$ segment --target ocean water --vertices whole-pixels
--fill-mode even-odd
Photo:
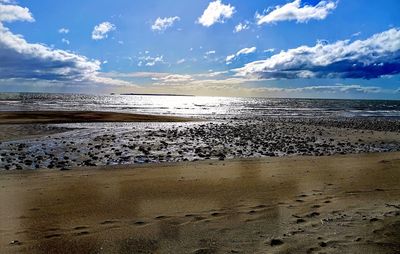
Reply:
[[[284,117],[377,117],[400,118],[400,101],[372,100],[338,100],[316,99],[290,99],[212,97],[192,96],[159,96],[137,95],[94,95],[72,94],[26,93],[0,93],[0,111],[48,110],[82,110],[156,114],[184,116],[212,119],[251,119],[255,117],[275,116]]]

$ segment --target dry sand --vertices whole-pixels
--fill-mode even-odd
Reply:
[[[71,123],[94,122],[183,122],[191,119],[169,116],[151,115],[108,112],[80,111],[4,111],[0,113],[0,124],[15,124],[52,123]]]
[[[99,168],[78,168],[68,171],[53,171],[49,170],[2,172],[0,176],[0,253],[231,253],[400,253],[400,153],[377,153],[373,154],[321,157],[292,157],[220,161]]]

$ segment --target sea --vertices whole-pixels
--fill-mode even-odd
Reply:
[[[246,98],[224,97],[187,96],[135,95],[101,95],[42,93],[0,93],[0,111],[33,111],[42,110],[101,111],[168,115],[212,119],[252,119],[256,117],[379,117],[400,119],[400,100],[352,100],[330,99],[299,99],[277,98]]]

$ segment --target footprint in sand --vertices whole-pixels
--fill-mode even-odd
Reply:
[[[211,213],[211,216],[215,217],[225,215],[222,213],[216,212],[212,212],[214,213]]]
[[[157,216],[154,218],[160,220],[164,219],[168,219],[169,217],[170,216],[159,215],[161,216]]]
[[[188,214],[184,215],[184,217],[194,217],[196,215],[192,214]]]
[[[89,227],[83,226],[77,226],[73,228],[75,229],[73,230],[81,230],[86,229]]]
[[[136,221],[132,224],[137,225],[141,226],[139,225],[143,225],[148,224],[144,221]]]
[[[118,222],[119,221],[111,220],[106,220],[102,222],[99,224],[104,225],[113,224]]]
[[[60,234],[52,234],[44,236],[47,240],[48,239],[63,236]]]
[[[88,231],[83,231],[75,233],[76,236],[81,236],[90,234],[90,232]]]

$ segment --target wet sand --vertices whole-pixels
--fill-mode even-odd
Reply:
[[[139,166],[119,166],[76,168],[68,171],[36,170],[1,172],[0,177],[0,248],[2,253],[203,253],[400,253],[400,152],[312,157],[292,157],[154,164]]]
[[[53,126],[45,124],[0,124],[0,142],[9,141],[14,141],[30,139],[39,138],[51,135],[65,132],[73,130],[77,128],[68,128],[60,126]]]
[[[368,120],[357,120],[358,124],[362,123],[362,129],[355,127],[352,122],[348,123],[338,119],[335,123],[340,122],[342,127],[321,126],[321,123],[309,123],[306,119],[300,122],[295,119],[267,119],[259,120],[208,122],[164,123],[93,123],[71,124],[42,124],[30,125],[26,124],[0,125],[0,133],[7,125],[9,131],[2,132],[10,139],[0,143],[0,170],[18,170],[42,168],[57,169],[67,169],[80,166],[96,166],[122,164],[132,164],[189,161],[217,159],[222,160],[236,158],[294,156],[298,155],[315,156],[377,152],[391,152],[400,151],[400,129],[390,125],[391,121],[372,122]],[[30,133],[37,133],[36,137],[25,137]],[[364,128],[369,126],[370,130]]]
[[[171,116],[151,115],[108,112],[81,111],[4,111],[0,113],[0,124],[27,124],[48,123],[46,124],[55,123],[71,123],[94,122],[185,122],[190,120],[190,119]]]

